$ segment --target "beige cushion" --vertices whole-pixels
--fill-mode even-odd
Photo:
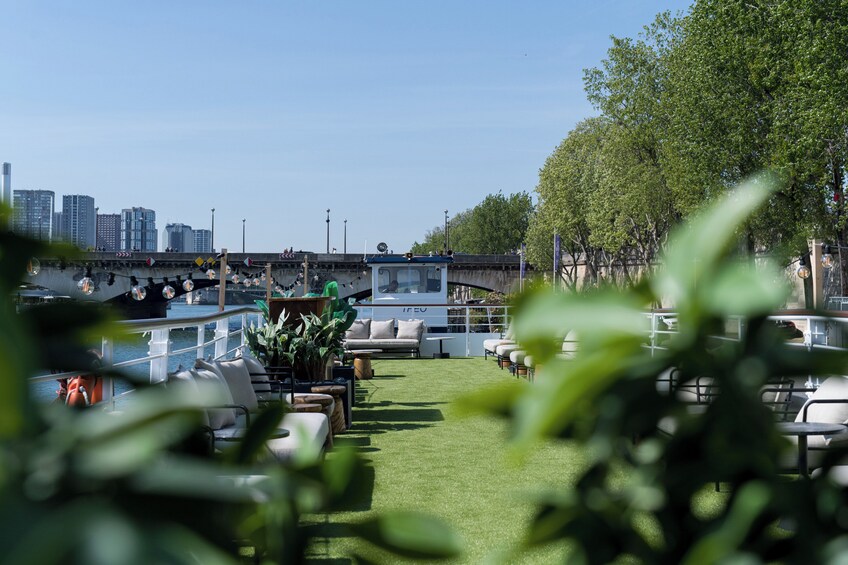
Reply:
[[[194,376],[190,370],[183,370],[172,374],[168,374],[167,388],[181,389],[190,398],[197,398],[200,394],[200,389],[195,380]],[[201,409],[201,425],[211,427],[208,412]]]
[[[522,365],[526,356],[526,351],[520,350],[514,350],[509,354],[509,358],[512,363]]]
[[[806,421],[812,422],[835,423],[848,423],[848,403],[812,404],[808,401],[804,406],[809,404]],[[813,394],[810,400],[827,399],[848,399],[848,377],[837,376],[827,378]],[[796,418],[796,421],[803,421],[803,408]]]
[[[398,324],[397,339],[413,339],[419,341],[421,338],[424,331],[424,320],[398,320]]]
[[[399,339],[394,338],[390,339],[346,340],[344,345],[347,350],[353,351],[361,349],[411,349],[419,347],[420,344],[418,340],[410,339]]]
[[[232,396],[220,372],[215,368],[210,368],[210,364],[197,360],[195,369],[191,371],[199,386],[206,386],[215,388],[215,394],[220,397],[220,405],[230,405],[234,404]],[[210,425],[213,429],[218,429],[235,424],[236,420],[235,410],[228,408],[218,408],[208,410]]]
[[[505,345],[500,345],[496,347],[496,354],[502,357],[509,357],[510,353],[519,349],[519,345],[515,344],[503,344]]]
[[[379,321],[375,320],[371,322],[370,334],[369,337],[371,340],[382,339],[392,339],[395,337],[394,330],[394,319],[389,319],[391,320]]]
[[[233,398],[234,404],[245,406],[251,412],[258,410],[258,401],[251,382],[250,372],[243,358],[229,361],[220,361],[216,363],[225,380]]]
[[[245,363],[249,372],[253,388],[256,394],[258,402],[267,402],[273,399],[274,395],[270,386],[261,384],[261,383],[270,381],[265,368],[255,357],[248,353],[241,354],[241,357]]]
[[[350,329],[346,331],[345,336],[346,339],[368,339],[370,336],[371,320],[369,317],[364,319],[355,319]]]
[[[280,461],[291,460],[296,454],[307,459],[317,459],[321,453],[330,431],[328,418],[322,413],[287,413],[279,426],[290,431],[289,437],[267,440],[266,445],[275,458]]]

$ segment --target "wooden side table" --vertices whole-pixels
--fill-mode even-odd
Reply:
[[[354,359],[354,374],[356,379],[371,379],[374,375],[371,364],[371,355],[375,353],[382,353],[382,350],[376,349],[364,349],[360,350],[351,350],[350,353]]]

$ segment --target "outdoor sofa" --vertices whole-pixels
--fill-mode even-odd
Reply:
[[[347,351],[355,354],[356,350],[379,350],[392,353],[411,353],[415,358],[420,358],[420,348],[425,328],[424,320],[397,320],[397,328],[394,319],[384,320],[373,320],[369,318],[355,320],[352,326],[346,333],[343,343],[343,348]]]

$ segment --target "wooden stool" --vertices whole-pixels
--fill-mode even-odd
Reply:
[[[354,359],[354,374],[356,379],[371,379],[373,376],[373,372],[371,362],[371,352],[362,352],[356,351],[353,353]]]
[[[331,395],[335,403],[333,413],[330,419],[330,423],[334,434],[346,431],[346,426],[344,412],[344,407],[342,398],[347,392],[347,387],[340,385],[321,385],[312,387],[312,392],[318,394],[324,394]]]
[[[296,403],[290,406],[294,412],[301,413],[319,413],[323,411],[323,407],[321,404],[311,403]]]
[[[525,378],[528,374],[528,368],[525,366],[520,364],[516,364],[516,374],[519,376],[525,376]]]

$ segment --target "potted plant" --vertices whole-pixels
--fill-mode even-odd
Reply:
[[[323,381],[328,361],[335,356],[343,353],[342,346],[345,328],[350,325],[346,322],[349,315],[341,317],[334,316],[333,308],[327,307],[320,316],[313,314],[301,315],[301,323],[293,331],[285,343],[287,347],[283,357],[291,364],[296,378],[312,382]]]
[[[287,317],[284,312],[275,323],[270,323],[266,315],[266,324],[258,327],[252,323],[245,333],[247,344],[252,354],[266,367],[279,367],[286,358],[285,354],[288,350],[288,342],[292,335],[292,330],[285,324]]]

